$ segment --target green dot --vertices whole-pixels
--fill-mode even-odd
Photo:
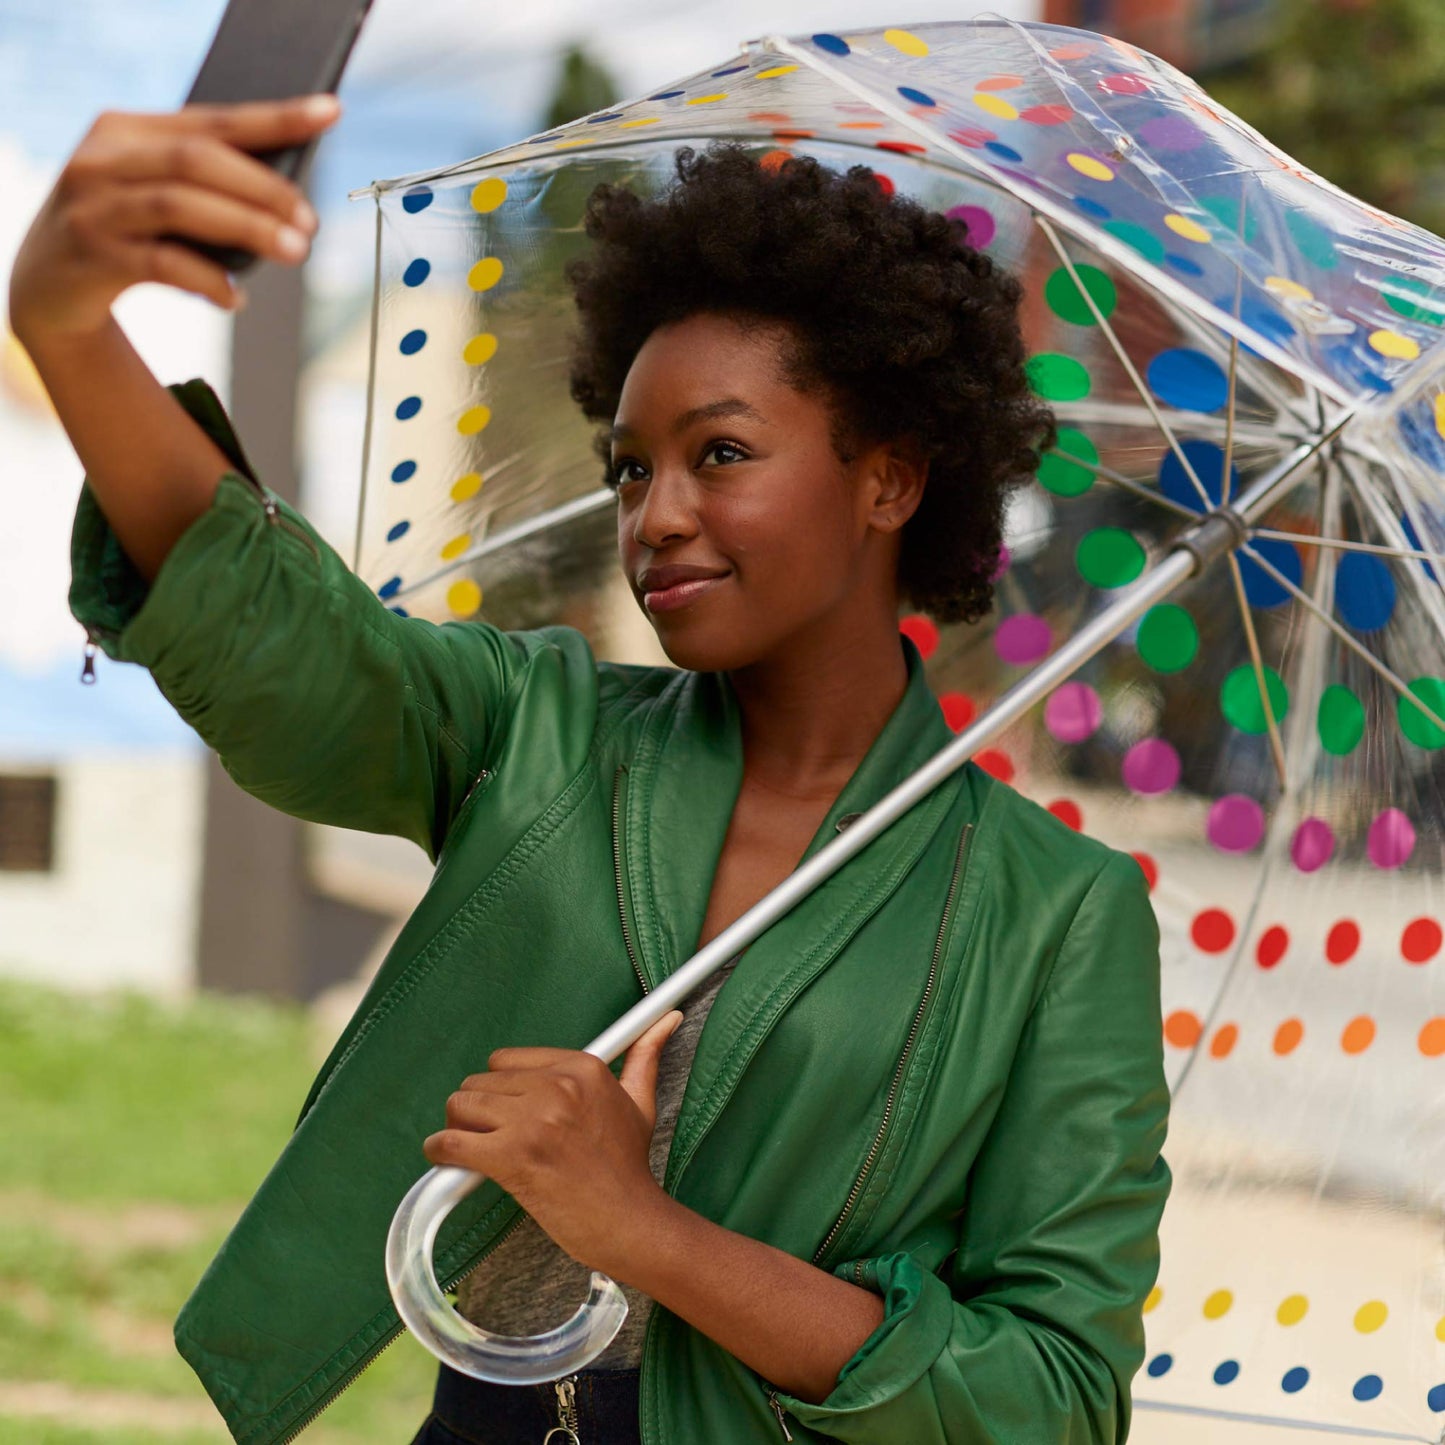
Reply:
[[[1320,698],[1317,715],[1317,729],[1321,744],[1327,752],[1337,756],[1347,755],[1359,742],[1365,728],[1365,711],[1362,703],[1349,688],[1339,684],[1333,684],[1325,689]]]
[[[1239,230],[1240,202],[1223,196],[1208,196],[1198,198],[1200,204],[1213,215],[1228,232],[1237,236]],[[1258,226],[1257,215],[1253,208],[1246,212],[1246,224],[1244,238],[1246,244],[1252,243],[1257,233]]]
[[[1390,276],[1381,286],[1381,296],[1392,310],[1408,319],[1438,326],[1445,323],[1445,309],[1441,309],[1445,299],[1433,286],[1417,277]],[[1435,308],[1421,303],[1440,298]]]
[[[1083,289],[1076,283],[1066,267],[1059,267],[1050,276],[1045,287],[1046,300],[1051,309],[1064,320],[1078,325],[1095,325],[1096,319],[1083,293],[1085,289],[1105,319],[1113,315],[1117,302],[1116,288],[1108,275],[1097,267],[1081,264],[1075,267]]]
[[[1082,364],[1073,358],[1057,353],[1039,353],[1029,359],[1026,365],[1026,374],[1032,388],[1039,396],[1052,401],[1069,401],[1081,399],[1089,394],[1091,387],[1089,374]]]
[[[1228,673],[1221,687],[1221,708],[1227,720],[1243,732],[1257,735],[1267,732],[1267,721],[1254,670],[1251,665],[1243,665]],[[1270,704],[1276,723],[1282,722],[1288,711],[1288,693],[1282,678],[1273,668],[1264,667],[1264,672]]]
[[[1286,212],[1285,219],[1286,227],[1302,255],[1315,266],[1322,269],[1333,269],[1339,262],[1333,239],[1328,230],[1310,215],[1302,210],[1293,209]]]
[[[1157,264],[1162,262],[1166,252],[1165,243],[1148,229],[1135,223],[1124,221],[1109,221],[1104,224],[1103,229],[1122,241],[1152,263]]]
[[[1094,479],[1094,474],[1090,469],[1055,453],[1064,453],[1096,465],[1099,461],[1098,452],[1088,437],[1076,429],[1060,426],[1055,450],[1042,456],[1037,474],[1039,481],[1046,489],[1060,496],[1072,497],[1080,495],[1089,489]]]
[[[1194,660],[1198,648],[1199,638],[1196,626],[1190,614],[1182,607],[1172,604],[1160,604],[1150,609],[1141,620],[1136,637],[1136,648],[1148,667],[1160,673],[1173,673],[1181,670]]]
[[[1120,528],[1100,527],[1086,534],[1079,542],[1076,551],[1076,566],[1085,580],[1098,587],[1109,588],[1121,586],[1135,579],[1143,569],[1146,559],[1143,547],[1131,533]]]
[[[1397,697],[1396,705],[1400,726],[1408,739],[1423,748],[1432,749],[1445,745],[1445,733],[1405,697]],[[1445,680],[1431,677],[1419,677],[1408,683],[1409,691],[1440,716],[1445,719]]]

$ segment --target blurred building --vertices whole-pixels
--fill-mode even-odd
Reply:
[[[1145,49],[1194,76],[1231,65],[1264,46],[1275,18],[1278,0],[1044,0],[1044,19],[1050,23],[1072,26],[1115,36]]]

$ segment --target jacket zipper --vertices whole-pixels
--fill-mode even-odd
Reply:
[[[949,921],[955,902],[961,866],[973,826],[970,822],[963,829],[957,846],[951,879],[937,934],[924,992],[917,1009],[902,1052],[898,1060],[886,1099],[882,1118],[860,1171],[846,1199],[841,1212],[811,1261],[816,1267],[826,1254],[851,1214],[876,1161],[892,1119],[896,1097],[933,991]]]
[[[627,769],[625,764],[620,764],[615,770],[612,807],[612,843],[619,916],[626,950],[644,995],[650,991],[636,955],[625,906],[619,827],[620,782]]]
[[[281,513],[275,497],[265,493],[263,507],[269,522],[299,539],[307,548],[319,564],[320,558],[317,549],[310,536]]]
[[[563,1445],[570,1441],[572,1445],[581,1445],[580,1438],[577,1433],[578,1417],[575,1401],[575,1374],[554,1382],[554,1388],[557,1393],[559,1426],[549,1431],[543,1445],[550,1445],[555,1436],[563,1436]]]
[[[786,1424],[784,1410],[777,1398],[777,1390],[773,1388],[768,1391],[769,1403],[776,1416],[785,1441],[792,1441],[792,1437]]]
[[[93,685],[96,680],[95,664],[97,632],[87,626],[87,641],[84,646],[82,671],[80,675],[81,684]]]

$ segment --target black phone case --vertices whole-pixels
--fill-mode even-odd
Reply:
[[[335,90],[373,0],[230,0],[185,103],[281,99]],[[301,185],[321,134],[302,144],[256,154],[256,158]],[[248,270],[258,258],[243,248],[219,245],[172,234],[162,238],[188,247],[236,274]]]

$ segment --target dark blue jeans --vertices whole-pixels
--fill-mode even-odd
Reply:
[[[500,1385],[477,1380],[442,1365],[439,1370],[432,1411],[410,1445],[542,1445],[549,1431],[561,1426],[558,1393],[553,1383],[526,1386]],[[575,1383],[576,1436],[581,1445],[640,1445],[638,1369],[601,1371],[585,1369],[570,1377]],[[568,1436],[559,1429],[549,1445],[568,1445]]]

